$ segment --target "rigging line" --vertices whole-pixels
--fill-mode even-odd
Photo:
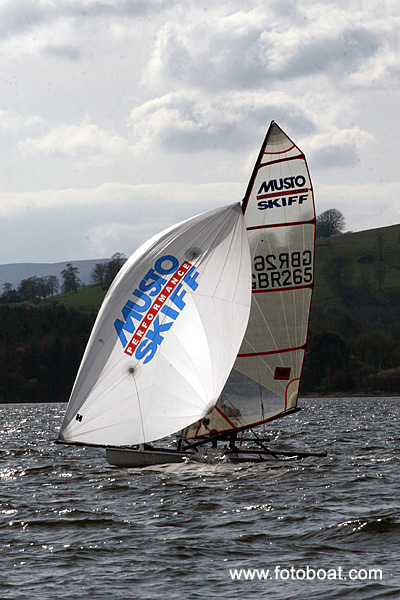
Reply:
[[[132,376],[134,381],[136,392],[137,402],[139,410],[139,413],[142,431],[143,437],[143,443],[145,443],[146,442],[144,425],[142,411],[139,395],[139,392],[134,372],[132,372]]]

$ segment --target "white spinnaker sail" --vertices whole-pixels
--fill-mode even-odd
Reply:
[[[304,154],[275,123],[271,123],[254,169],[243,204],[252,262],[252,306],[247,330],[231,375],[215,408],[205,421],[194,424],[184,433],[187,439],[248,427],[275,418],[296,407],[300,380],[305,352],[314,277],[315,213],[312,185]]]
[[[214,406],[231,371],[247,325],[251,300],[251,268],[248,242],[241,206],[237,204],[197,216],[172,227],[151,239],[134,253],[118,274],[103,303],[92,332],[77,376],[59,435],[60,441],[111,445],[125,445],[153,441],[175,432],[202,417]]]

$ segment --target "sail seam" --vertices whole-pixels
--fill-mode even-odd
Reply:
[[[301,155],[296,155],[291,157],[287,157],[280,159],[278,159],[271,161],[263,163],[261,162],[259,166],[259,168],[260,168],[271,165],[295,160],[299,160],[299,159],[303,160],[305,159],[304,155],[300,154]]]
[[[289,152],[295,148],[297,147],[293,143],[291,147],[281,151],[277,152],[266,152],[264,151],[263,155],[273,155],[284,154]]]
[[[314,283],[312,282],[313,283],[301,286],[284,287],[271,289],[259,290],[252,290],[252,294],[259,293],[282,292],[287,291],[295,290],[308,289],[313,289],[313,287]]]
[[[260,356],[271,355],[289,352],[292,352],[300,350],[304,350],[307,344],[303,344],[303,345],[295,347],[267,351],[248,353],[241,353],[237,355],[239,359],[240,358]]]
[[[302,225],[309,225],[307,224],[315,225],[316,221],[314,217],[312,220],[303,221],[291,222],[278,223],[270,224],[266,224],[254,226],[250,226],[246,228],[247,231],[263,229],[268,229],[276,227],[284,227]]]

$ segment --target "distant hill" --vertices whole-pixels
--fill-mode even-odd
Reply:
[[[4,283],[11,283],[16,289],[22,280],[31,277],[44,277],[50,275],[56,276],[62,284],[62,279],[61,272],[65,269],[66,264],[70,263],[79,269],[79,276],[83,285],[89,285],[91,273],[95,264],[109,261],[109,258],[102,259],[82,260],[74,260],[55,263],[20,263],[0,265],[0,293],[1,295]]]

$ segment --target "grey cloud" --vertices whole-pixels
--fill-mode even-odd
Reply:
[[[159,133],[159,142],[164,151],[175,152],[188,152],[192,153],[223,149],[234,152],[241,148],[252,146],[259,138],[259,132],[264,130],[268,125],[270,120],[275,120],[284,128],[291,132],[293,136],[314,134],[317,126],[297,108],[291,105],[284,106],[267,102],[263,105],[245,105],[241,108],[239,104],[229,120],[229,111],[224,117],[224,122],[218,125],[214,124],[210,127],[206,120],[199,115],[199,107],[195,104],[175,107],[182,113],[182,121],[191,123],[194,127],[185,129],[180,127],[179,122],[167,125]],[[223,110],[224,101],[220,100],[221,110]]]
[[[309,43],[305,42],[304,46],[299,49],[299,53],[285,65],[279,74],[281,77],[290,78],[321,73],[325,72],[331,68],[338,68],[345,74],[354,71],[360,62],[376,53],[379,46],[377,37],[373,34],[361,28],[342,32],[338,32],[337,36],[329,41],[326,39],[322,39]]]
[[[47,4],[34,3],[30,0],[8,0],[0,5],[0,34],[3,39],[28,30],[42,23],[55,21],[61,17],[83,18],[110,17],[126,17],[131,18],[148,14],[155,10],[160,11],[165,7],[170,8],[175,2],[148,0],[126,0],[113,4],[98,2],[88,4],[79,0],[68,4],[60,3]]]
[[[0,34],[3,38],[10,37],[28,29],[46,20],[46,16],[44,8],[32,3],[30,0],[10,0],[7,2],[3,3],[0,9]]]
[[[313,163],[316,168],[334,168],[339,167],[352,168],[356,166],[358,161],[358,155],[355,146],[349,144],[347,145],[328,145],[320,149],[313,158]]]
[[[117,16],[134,17],[144,15],[154,10],[154,8],[161,9],[168,2],[154,2],[154,0],[127,0],[112,4],[101,2],[96,2],[89,5],[79,1],[73,3],[65,9],[65,14],[77,17],[98,17]],[[173,3],[170,1],[169,6]]]
[[[65,59],[73,61],[77,60],[81,57],[81,53],[79,49],[70,45],[64,45],[60,46],[46,46],[43,51],[44,54],[50,57]]]

